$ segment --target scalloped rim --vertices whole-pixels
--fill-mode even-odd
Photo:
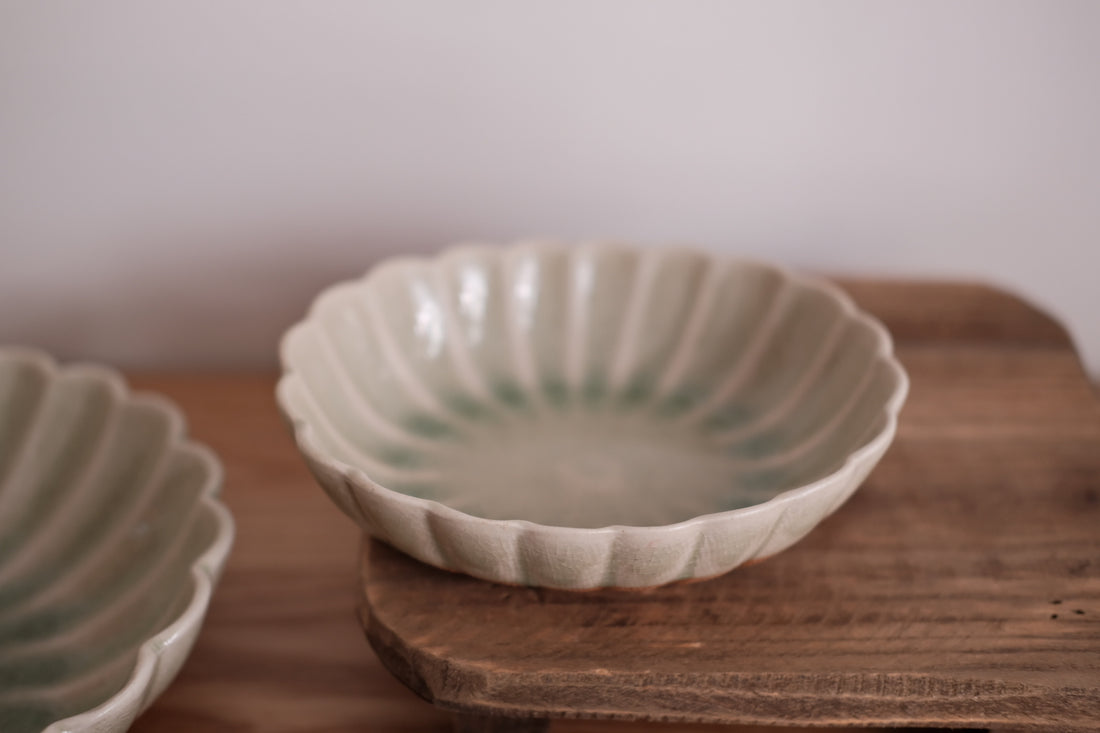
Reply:
[[[428,256],[401,256],[380,261],[359,278],[338,282],[322,290],[313,300],[305,317],[287,330],[281,339],[279,351],[283,374],[276,387],[276,401],[307,461],[319,465],[341,478],[351,504],[363,512],[360,494],[390,503],[423,516],[437,546],[430,553],[444,562],[434,562],[424,548],[410,548],[389,542],[425,562],[495,582],[526,585],[520,578],[485,572],[452,562],[441,549],[434,519],[460,523],[470,529],[498,536],[505,533],[522,557],[521,542],[531,533],[565,543],[584,543],[599,537],[613,536],[606,564],[615,566],[615,542],[621,537],[643,532],[677,533],[695,528],[694,553],[709,528],[765,512],[784,509],[834,485],[844,474],[872,469],[895,438],[899,414],[909,392],[909,377],[895,355],[892,336],[879,320],[855,306],[849,295],[828,281],[802,274],[777,264],[753,258],[721,254],[690,246],[638,246],[616,241],[585,241],[574,245],[552,240],[522,240],[512,245],[462,243]],[[896,380],[895,388],[881,409],[887,418],[881,430],[848,455],[841,467],[816,481],[781,492],[766,502],[738,509],[700,515],[677,523],[657,526],[612,525],[596,528],[564,527],[540,524],[522,519],[496,520],[471,515],[436,501],[403,494],[380,485],[360,469],[328,455],[315,440],[313,427],[292,409],[287,393],[301,379],[289,364],[288,343],[294,331],[308,327],[324,301],[335,291],[345,288],[368,288],[381,271],[413,265],[428,266],[472,252],[490,253],[501,258],[543,252],[578,251],[615,249],[643,253],[659,249],[665,256],[680,253],[701,257],[713,262],[736,263],[775,271],[788,286],[793,284],[822,292],[837,302],[845,314],[874,333],[878,344],[874,357],[889,366]],[[647,579],[628,585],[557,583],[543,587],[583,590],[607,587],[653,587],[680,580],[720,575],[752,560],[761,558],[771,536],[770,532],[752,553],[737,563],[703,576],[691,573],[669,579],[652,581]],[[810,526],[814,526],[841,505],[864,479],[859,479]],[[332,495],[333,500],[356,521],[363,524]],[[331,494],[334,490],[322,483],[323,488]],[[775,526],[782,519],[782,514],[776,516]]]
[[[80,730],[95,730],[111,721],[124,722],[126,726],[152,704],[157,695],[152,692],[163,650],[170,647],[173,640],[198,631],[204,619],[212,594],[235,538],[235,525],[229,510],[219,499],[224,473],[221,462],[209,448],[186,437],[186,422],[183,411],[172,401],[159,394],[131,391],[124,377],[115,369],[94,363],[78,362],[61,365],[50,355],[38,349],[20,346],[0,346],[0,360],[19,362],[33,366],[53,380],[64,374],[82,373],[104,384],[120,402],[140,403],[160,412],[169,424],[172,437],[171,450],[191,452],[203,465],[207,476],[200,500],[203,510],[213,517],[217,528],[210,545],[191,563],[190,575],[194,584],[194,592],[186,608],[165,627],[138,647],[138,656],[131,675],[120,690],[96,707],[51,723],[42,733],[61,733]],[[191,651],[189,646],[177,649],[185,659]],[[171,679],[163,680],[163,686],[170,684]]]

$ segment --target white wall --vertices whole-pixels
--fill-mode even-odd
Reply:
[[[767,257],[798,267],[837,272],[968,276],[1008,285],[1058,313],[1069,323],[1093,370],[1100,371],[1100,319],[1095,318],[1100,239],[1100,3],[1048,1],[647,2],[627,0],[525,3],[513,1],[307,2],[248,0],[168,3],[5,0],[0,9],[0,341],[34,342],[60,354],[136,366],[245,366],[274,364],[276,339],[321,285],[359,273],[385,253],[432,250],[457,239],[505,240],[528,234],[687,242]]]

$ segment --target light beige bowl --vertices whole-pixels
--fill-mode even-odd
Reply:
[[[122,732],[171,682],[186,658],[201,626],[213,589],[234,537],[229,511],[216,499],[223,473],[211,452],[187,440],[180,411],[160,397],[131,394],[119,374],[101,367],[82,365],[60,367],[40,351],[0,347],[0,731],[7,733]]]
[[[648,249],[606,244],[576,246],[528,243],[508,248],[467,245],[432,259],[398,259],[382,263],[362,279],[330,287],[283,340],[278,400],[313,474],[339,507],[372,534],[426,563],[500,582],[563,588],[642,587],[723,573],[749,560],[769,556],[793,544],[849,497],[890,444],[908,385],[885,330],[834,287],[764,264],[683,249]]]

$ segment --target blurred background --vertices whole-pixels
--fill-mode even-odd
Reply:
[[[994,282],[1022,294],[1067,322],[1094,375],[1100,373],[1100,295],[1100,2],[1045,0],[758,2],[671,0],[521,2],[208,0],[176,3],[0,0],[0,341],[38,344],[64,357],[107,361],[130,368],[246,368],[275,366],[277,339],[323,285],[360,274],[380,257],[400,252],[430,252],[459,240],[505,241],[529,235],[694,244],[826,273],[958,278]]]

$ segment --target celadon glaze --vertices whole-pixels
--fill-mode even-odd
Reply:
[[[192,646],[233,538],[233,525],[227,509],[216,499],[222,476],[219,462],[208,450],[186,440],[180,411],[160,397],[131,394],[116,372],[86,365],[59,367],[40,351],[0,347],[0,730],[4,733],[123,732],[174,678]]]
[[[284,336],[278,400],[314,473],[336,503],[365,529],[424,562],[501,582],[571,588],[648,586],[720,573],[793,544],[846,499],[872,468],[891,441],[908,383],[884,329],[835,288],[770,265],[691,250],[604,244],[523,243],[512,247],[463,246],[431,259],[397,259],[382,263],[360,280],[336,285],[318,296],[307,318]]]

